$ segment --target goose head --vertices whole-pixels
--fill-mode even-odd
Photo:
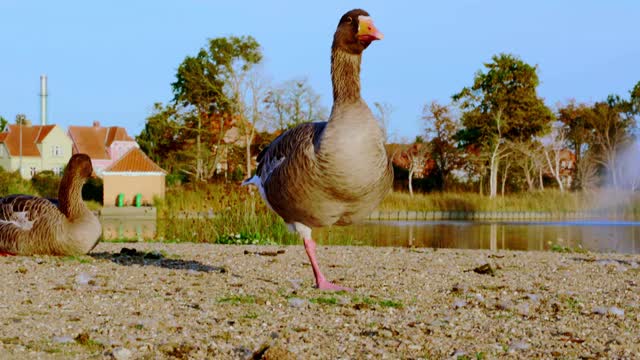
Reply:
[[[332,48],[335,50],[340,49],[352,54],[357,55],[361,54],[373,41],[383,39],[383,34],[375,27],[371,18],[367,12],[361,9],[354,9],[344,14],[339,21],[334,37]]]
[[[91,177],[93,173],[93,169],[90,157],[85,154],[79,153],[72,156],[67,165],[66,172],[70,173],[71,177],[75,178],[79,178],[85,180]]]

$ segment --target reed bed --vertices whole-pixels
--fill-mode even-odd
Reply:
[[[158,214],[157,241],[173,242],[220,243],[229,244],[300,244],[296,235],[289,232],[281,218],[268,209],[255,189],[226,184],[204,184],[197,186],[182,186],[169,189],[164,200],[157,200]],[[621,214],[627,219],[640,219],[640,195],[634,193],[608,192],[579,193],[550,191],[501,196],[495,199],[471,193],[447,193],[417,194],[412,197],[408,193],[396,192],[390,193],[379,206],[378,211],[460,211],[473,212],[492,211],[515,212],[544,212],[557,213],[590,210],[605,210]],[[359,240],[354,238],[352,233],[336,226],[325,229],[320,229],[314,232],[315,239],[324,244],[357,245]]]

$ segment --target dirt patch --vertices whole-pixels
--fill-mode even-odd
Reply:
[[[4,281],[0,299],[0,353],[12,358],[82,358],[109,357],[121,359],[279,358],[294,359],[325,358],[415,358],[580,358],[640,358],[640,255],[464,250],[443,250],[359,247],[318,247],[319,261],[328,278],[356,290],[352,293],[331,293],[314,290],[312,273],[302,246],[278,247],[147,243],[129,244],[101,243],[89,257],[0,257],[0,276]]]

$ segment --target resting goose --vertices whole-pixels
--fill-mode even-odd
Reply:
[[[320,270],[316,257],[316,245],[311,236],[311,228],[333,225],[348,225],[364,219],[380,202],[392,187],[393,169],[385,151],[383,131],[360,94],[360,74],[361,54],[372,41],[382,39],[383,35],[375,27],[367,11],[356,9],[345,13],[341,18],[334,36],[331,55],[331,72],[333,88],[333,105],[329,121],[301,124],[283,133],[258,155],[257,174],[242,184],[256,184],[262,197],[269,207],[282,217],[291,231],[296,231],[302,239],[314,273],[317,288],[325,290],[351,290],[327,281]]]
[[[93,171],[90,157],[84,154],[74,154],[67,165],[59,187],[58,207],[49,199],[25,195],[13,195],[0,199],[0,255],[32,255],[37,254],[60,255],[75,255],[86,254],[96,245],[101,234],[101,225],[98,219],[87,207],[82,199],[81,192],[86,179],[90,177]]]

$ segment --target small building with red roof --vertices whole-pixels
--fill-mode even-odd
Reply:
[[[141,205],[152,205],[155,197],[164,198],[165,192],[165,183],[166,171],[161,168],[136,146],[131,148],[118,159],[102,170],[102,176],[104,185],[103,200],[103,205],[105,207],[118,205],[118,198],[122,197],[123,206],[136,205],[136,197],[139,196]]]
[[[39,172],[46,170],[52,171],[56,174],[61,174],[72,154],[72,141],[59,126],[54,124],[46,125],[31,125],[28,121],[24,124],[10,124],[0,135],[0,166],[7,171],[19,171],[23,178],[29,179]]]
[[[73,153],[85,153],[91,158],[93,167],[96,174],[101,178],[103,170],[116,161],[131,149],[138,146],[134,139],[128,135],[126,129],[118,126],[102,127],[98,121],[94,121],[92,126],[69,126],[68,133],[73,143]]]

